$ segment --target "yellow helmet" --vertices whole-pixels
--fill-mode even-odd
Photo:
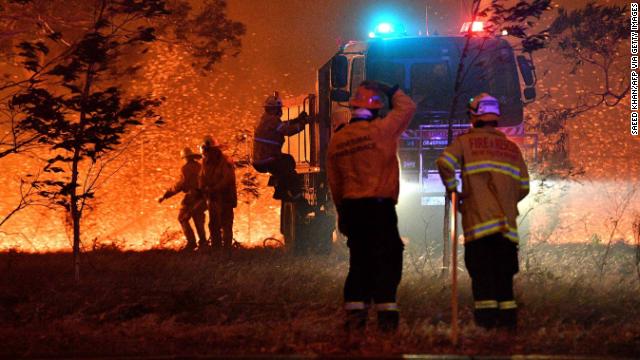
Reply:
[[[470,99],[468,104],[469,112],[471,119],[474,123],[479,120],[486,121],[495,121],[499,119],[500,115],[500,108],[499,101],[494,97],[487,93],[482,93]]]

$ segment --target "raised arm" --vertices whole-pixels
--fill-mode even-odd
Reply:
[[[381,119],[381,128],[384,133],[398,139],[407,128],[416,111],[416,105],[411,98],[402,91],[396,87],[387,89],[385,92],[390,99],[392,109],[385,118]]]

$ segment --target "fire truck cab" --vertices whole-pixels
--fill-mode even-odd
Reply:
[[[417,111],[407,131],[403,135],[398,149],[401,169],[401,194],[398,206],[401,235],[410,241],[424,240],[427,232],[441,236],[445,190],[436,171],[435,161],[446,145],[450,113],[454,137],[466,131],[470,126],[467,114],[467,101],[480,92],[488,92],[500,101],[502,115],[498,128],[523,148],[525,154],[535,158],[535,138],[525,133],[523,122],[523,105],[535,99],[535,75],[531,61],[523,55],[516,56],[512,46],[502,37],[453,35],[444,36],[396,37],[377,37],[370,34],[371,40],[346,42],[332,58],[318,70],[317,97],[310,95],[315,107],[309,111],[315,117],[306,134],[302,137],[311,159],[300,162],[301,167],[314,168],[311,172],[302,171],[307,189],[308,198],[322,210],[315,214],[316,218],[302,220],[308,222],[306,228],[295,215],[295,210],[283,204],[282,223],[286,241],[296,243],[303,242],[330,245],[330,234],[334,229],[335,217],[330,200],[325,172],[326,152],[331,135],[338,126],[349,121],[350,115],[348,100],[362,80],[377,80],[393,85],[398,84],[417,104]],[[462,67],[457,106],[453,107],[456,79],[460,62]]]

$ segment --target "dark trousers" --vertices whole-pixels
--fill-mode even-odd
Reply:
[[[280,154],[280,156],[276,157],[271,160],[252,164],[258,172],[265,173],[269,173],[273,175],[277,183],[274,198],[279,199],[285,199],[289,197],[294,197],[302,193],[302,184],[300,178],[296,172],[296,165],[295,160],[290,154]]]
[[[397,226],[397,216],[394,202],[389,199],[361,199],[351,200],[345,199],[338,210],[339,216],[339,229],[348,237],[347,244],[350,250],[350,265],[344,288],[345,309],[352,313],[365,310],[373,300],[378,311],[378,326],[394,329],[397,326],[398,318],[396,299],[397,288],[401,280],[403,255],[403,244],[400,238]]]
[[[209,213],[209,221],[208,226],[211,239],[211,246],[214,248],[219,248],[232,249],[233,234],[234,210],[233,204],[222,201],[216,198],[209,198],[207,202],[207,209]]]
[[[472,281],[472,289],[474,300],[474,315],[476,323],[480,326],[487,328],[498,326],[503,326],[511,328],[515,328],[517,320],[517,306],[514,298],[513,285],[513,277],[519,270],[517,245],[499,233],[471,241],[465,244],[465,263]]]
[[[194,248],[196,244],[196,237],[189,221],[193,219],[195,227],[200,243],[206,242],[206,237],[204,225],[205,217],[204,211],[206,207],[203,199],[197,197],[189,194],[183,200],[179,212],[178,219],[184,234],[187,240],[187,248],[190,249]]]

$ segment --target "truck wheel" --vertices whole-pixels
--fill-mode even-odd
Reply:
[[[314,244],[313,248],[315,254],[328,254],[331,252],[333,243],[333,233],[335,229],[335,218],[332,216],[325,213],[320,213],[313,219],[312,234]]]
[[[327,254],[331,252],[333,241],[333,232],[335,228],[335,218],[325,212],[319,212],[314,216],[309,218],[305,216],[307,214],[299,214],[297,208],[293,202],[282,202],[281,213],[281,231],[283,235],[286,249],[298,255],[315,254]]]

